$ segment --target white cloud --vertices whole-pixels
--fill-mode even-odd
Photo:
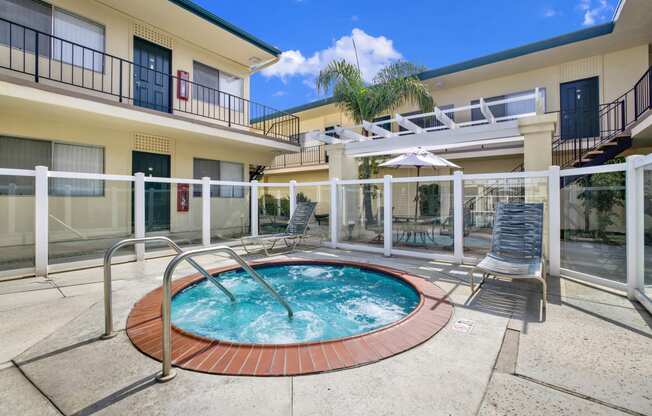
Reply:
[[[286,95],[287,94],[286,91],[282,90],[279,90],[275,92],[274,91],[273,96],[277,97],[281,97]]]
[[[586,26],[594,25],[598,22],[606,20],[609,12],[613,10],[613,9],[609,4],[607,0],[580,0],[578,5],[578,9],[583,13],[583,25]]]
[[[298,76],[305,78],[303,83],[313,85],[312,80],[327,64],[334,60],[344,59],[356,64],[356,57],[353,45],[353,39],[356,45],[361,72],[366,81],[371,81],[380,69],[390,63],[402,58],[402,54],[394,48],[393,41],[383,36],[374,37],[355,27],[350,35],[344,36],[334,41],[330,47],[316,52],[307,58],[300,50],[290,50],[282,53],[279,61],[274,65],[262,70],[262,74],[267,77],[278,77],[285,82],[289,77]]]
[[[559,15],[560,14],[557,10],[550,8],[546,8],[543,13],[543,17],[547,18],[551,18]]]

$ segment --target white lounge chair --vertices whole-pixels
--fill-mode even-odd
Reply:
[[[245,237],[241,238],[242,245],[247,254],[253,254],[247,247],[252,245],[261,246],[267,256],[270,256],[270,251],[276,247],[276,244],[282,241],[288,250],[274,254],[278,254],[287,253],[296,250],[297,245],[307,237],[308,227],[309,221],[314,213],[317,203],[313,202],[298,202],[294,211],[287,225],[285,232],[281,233],[263,235],[252,237]]]
[[[482,261],[469,272],[472,292],[475,292],[474,272],[479,270],[483,272],[482,284],[489,275],[516,279],[534,279],[542,284],[543,308],[546,308],[547,291],[545,262],[543,256],[542,240],[543,232],[543,203],[499,203],[497,207],[492,235],[491,250]]]

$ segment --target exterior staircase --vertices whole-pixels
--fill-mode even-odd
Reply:
[[[598,137],[562,138],[559,129],[553,141],[553,163],[561,168],[572,168],[602,165],[611,160],[632,146],[631,131],[633,127],[652,112],[652,84],[651,67],[641,77],[634,87],[612,102],[600,105],[599,110],[599,133]],[[560,121],[563,114],[558,112]]]

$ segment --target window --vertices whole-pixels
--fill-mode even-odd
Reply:
[[[100,174],[104,173],[104,149],[100,147],[77,145],[58,143],[54,143],[52,149],[52,170],[59,171],[89,173],[96,173]],[[104,196],[104,185],[102,180],[77,179],[59,178],[53,178],[50,183],[51,190],[50,195],[67,196]]]
[[[49,47],[50,41],[48,37],[52,32],[52,9],[50,5],[39,0],[0,0],[0,17],[16,24],[12,25],[4,21],[0,21],[0,43],[7,45],[11,44],[14,48],[23,49],[29,52],[35,52],[36,32],[28,30],[24,30],[20,25],[45,33],[43,36],[39,35],[39,54],[45,56],[49,56]]]
[[[243,98],[243,79],[229,74],[224,72],[220,72],[220,90],[235,97],[232,97],[229,104],[229,102],[223,103],[223,106],[233,109],[235,111],[242,111],[242,100],[235,98],[236,97]],[[227,94],[225,100],[229,100],[228,96]]]
[[[387,116],[383,116],[375,118],[371,121],[374,123],[382,121],[391,119],[391,116],[389,115],[385,115]],[[378,127],[380,127],[391,132],[392,128],[391,127],[391,123],[381,123],[383,124],[378,124]]]
[[[526,113],[535,112],[535,99],[529,99],[510,103],[506,103],[490,106],[490,109],[492,113],[496,118],[513,116]],[[484,99],[488,103],[522,96],[532,94],[532,90],[519,92],[496,96]],[[471,111],[472,121],[484,120],[485,118],[479,108],[475,108]],[[545,97],[546,93],[545,88],[540,88],[539,90],[545,102]],[[475,105],[479,103],[479,100],[472,100],[470,105]]]
[[[195,158],[193,165],[193,176],[196,180],[205,177],[209,177],[213,180],[218,180],[244,182],[244,165],[240,163]],[[211,197],[219,196],[225,198],[244,198],[244,188],[240,186],[226,185],[211,185]],[[195,185],[193,191],[193,196],[198,197],[202,196],[201,185]]]
[[[98,24],[63,10],[56,8],[54,12],[53,26],[54,30],[54,36],[66,40],[53,39],[53,50],[54,58],[70,64],[99,72],[103,72],[103,57],[105,38],[104,27]]]
[[[215,104],[218,100],[219,82],[219,71],[215,69],[197,62],[193,62],[193,82],[192,92],[194,99],[203,102]]]
[[[51,166],[51,142],[38,140],[24,139],[0,136],[0,168],[21,169],[33,170],[37,166]],[[0,175],[0,195],[34,195],[34,179],[30,177],[16,177]]]
[[[193,93],[196,100],[207,103],[215,104],[219,102],[224,107],[231,108],[235,111],[242,111],[242,98],[244,93],[243,88],[244,83],[243,79],[203,64],[198,62],[193,62]],[[229,94],[237,98],[229,98]],[[224,93],[219,95],[218,91]]]
[[[0,137],[0,168],[28,169],[32,170],[36,166],[46,166],[52,170],[59,171],[87,173],[104,173],[104,149],[100,147],[59,143],[47,141],[6,137]],[[50,182],[50,195],[71,196],[102,196],[104,192],[103,182],[99,180],[52,178]],[[0,176],[0,195],[14,194],[19,195],[34,195],[33,179],[28,178]]]

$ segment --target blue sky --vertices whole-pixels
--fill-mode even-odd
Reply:
[[[376,71],[385,64],[397,59],[403,59],[432,68],[439,67],[610,21],[618,0],[409,0],[400,2],[381,0],[270,0],[224,1],[195,0],[199,4],[254,35],[284,51],[280,63],[252,77],[251,99],[281,109],[323,98],[314,88],[314,79],[319,70],[331,60],[341,58],[354,59],[351,37],[355,39],[365,79],[371,79]]]

